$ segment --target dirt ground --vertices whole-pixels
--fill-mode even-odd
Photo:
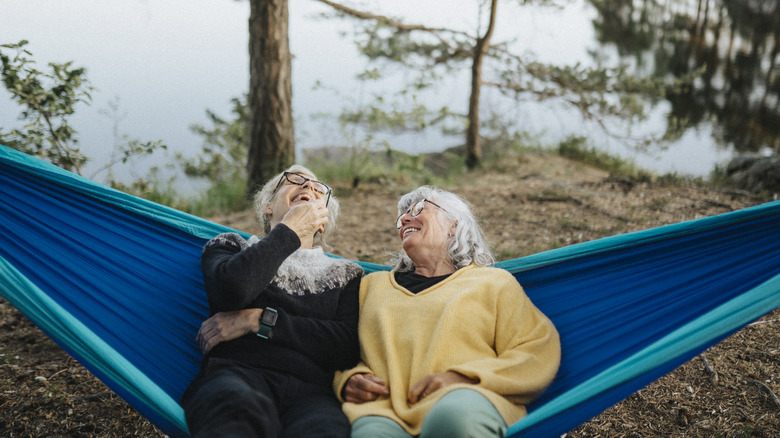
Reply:
[[[559,157],[534,153],[512,158],[503,172],[481,170],[444,187],[465,196],[474,206],[500,261],[580,242],[720,214],[771,200],[742,192],[655,183],[636,183],[610,178],[608,174]],[[571,437],[780,437],[780,310],[775,310],[681,367],[565,435]],[[62,350],[5,301],[0,299],[0,437],[89,437],[164,436]],[[385,264],[397,244],[394,225],[396,199],[409,188],[397,183],[364,183],[355,187],[334,187],[343,207],[332,253],[352,259]],[[251,211],[211,219],[240,230],[255,233],[259,231]]]

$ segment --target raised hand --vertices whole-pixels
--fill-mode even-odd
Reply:
[[[309,239],[317,232],[323,232],[328,220],[328,211],[325,199],[314,199],[309,201],[294,203],[284,216],[281,221],[298,235],[301,240]]]

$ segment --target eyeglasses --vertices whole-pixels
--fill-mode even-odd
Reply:
[[[444,211],[446,211],[445,209],[433,202],[426,199],[422,199],[413,205],[410,209],[398,216],[396,223],[396,228],[399,229],[402,227],[402,217],[408,213],[411,217],[417,217],[423,210],[426,202],[431,204],[435,206]]]
[[[275,194],[281,185],[286,181],[292,184],[302,186],[309,182],[310,184],[310,188],[316,192],[323,195],[327,195],[326,205],[327,207],[332,190],[328,185],[319,181],[307,178],[299,174],[290,172],[283,172],[283,175],[274,191]]]

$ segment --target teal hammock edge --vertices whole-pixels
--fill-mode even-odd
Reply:
[[[621,362],[613,366],[530,412],[527,416],[510,426],[507,431],[507,436],[512,436],[585,401],[607,390],[663,365],[671,357],[676,357],[713,341],[744,326],[766,314],[768,309],[780,308],[780,275],[777,275],[742,295],[718,307],[683,326]]]
[[[201,238],[208,239],[221,232],[236,232],[247,238],[248,234],[157,203],[122,192],[63,169],[57,166],[2,145],[0,145],[0,162],[6,162],[18,169],[45,179],[55,184],[120,208],[132,213],[149,218],[185,233]]]
[[[71,351],[90,364],[100,374],[120,384],[127,394],[156,410],[159,417],[187,433],[187,428],[183,410],[178,403],[136,367],[93,332],[39,289],[4,259],[0,256],[0,275],[2,279],[3,295],[13,306],[26,315],[40,328],[61,345],[68,345]]]
[[[497,262],[495,266],[515,274],[576,259],[585,256],[591,256],[619,249],[636,247],[675,237],[688,235],[718,228],[724,224],[746,221],[775,214],[780,210],[780,201],[774,201],[714,216],[701,218],[618,235],[609,236],[586,242],[579,243],[534,254],[515,259]]]

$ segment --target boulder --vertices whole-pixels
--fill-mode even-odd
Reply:
[[[776,154],[771,156],[755,155],[743,155],[733,158],[729,163],[726,170],[728,180],[737,187],[749,191],[756,193],[763,192],[780,193],[780,155]]]

